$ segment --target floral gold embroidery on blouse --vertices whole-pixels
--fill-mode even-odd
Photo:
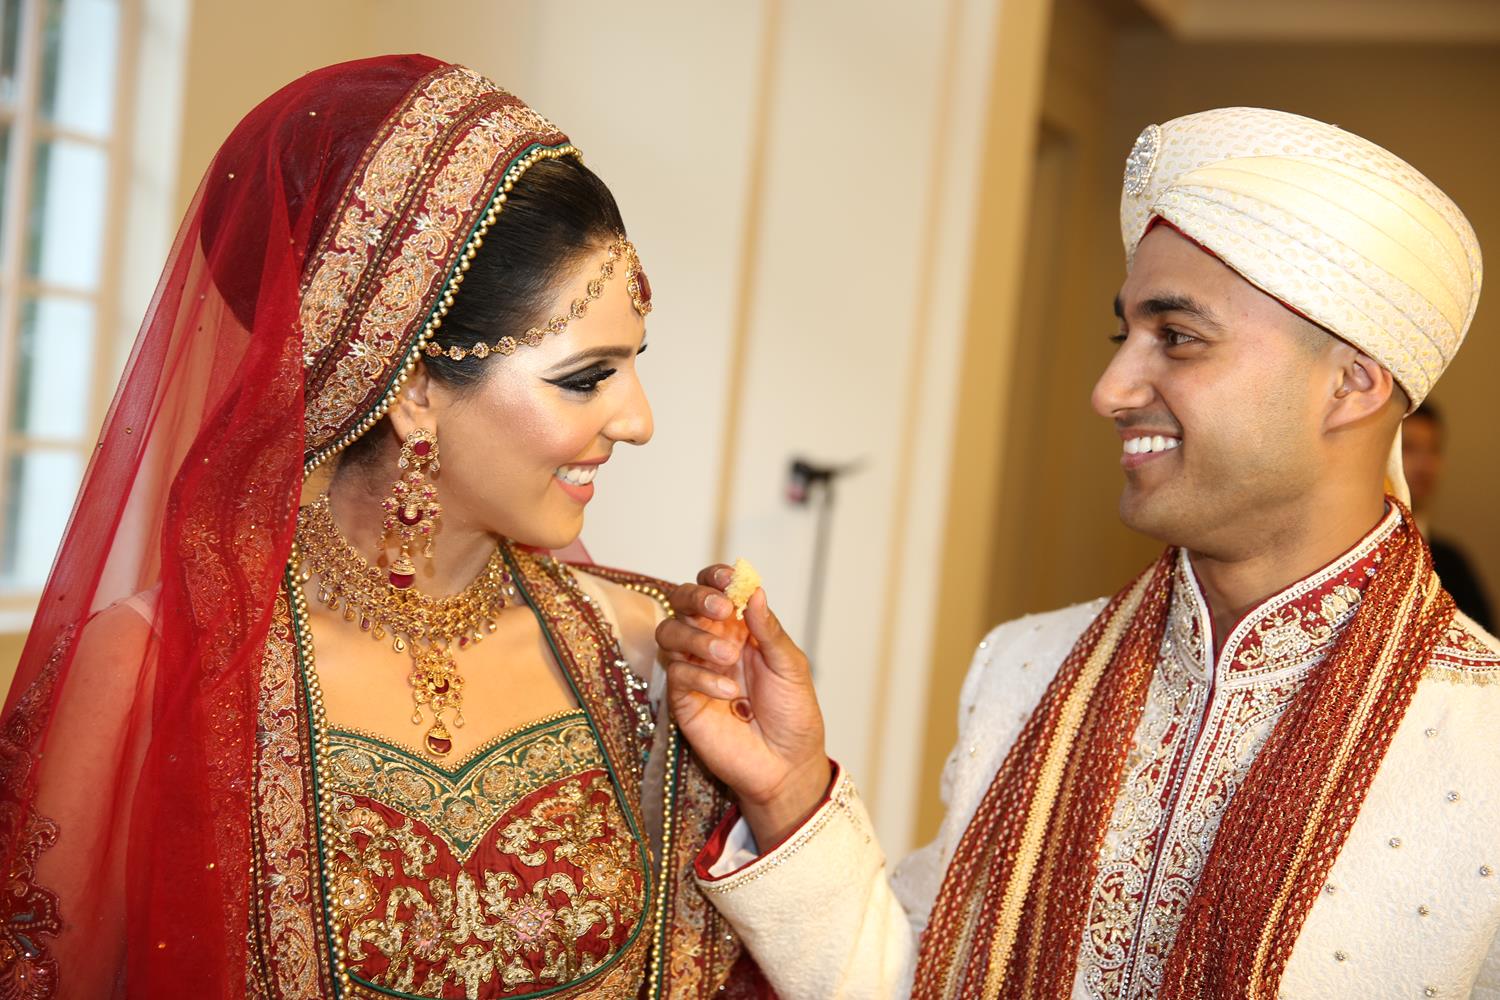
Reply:
[[[424,822],[462,861],[467,859],[498,818],[543,783],[603,766],[603,757],[581,712],[570,711],[502,736],[470,753],[452,772],[438,766],[419,753],[384,742],[368,734],[338,730],[329,731],[329,758],[335,783],[341,789],[364,795]]]
[[[329,731],[335,796],[328,841],[333,911],[353,975],[385,988],[427,997],[503,997],[565,984],[596,970],[627,944],[642,914],[644,879],[637,842],[619,806],[593,732],[582,712],[570,712],[527,728],[479,749],[452,772],[387,744],[347,731]]]

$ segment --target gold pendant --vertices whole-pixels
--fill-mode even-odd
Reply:
[[[438,757],[445,757],[452,751],[453,743],[451,734],[439,717],[425,734],[425,745],[428,752]]]
[[[437,600],[413,588],[416,572],[406,539],[402,543],[399,556],[386,570],[379,569],[347,541],[334,520],[326,492],[300,511],[297,536],[303,583],[317,576],[318,600],[380,642],[389,640],[394,652],[411,654],[412,724],[421,726],[424,706],[433,712],[435,720],[422,739],[425,750],[437,758],[451,754],[454,740],[441,714],[452,710],[454,728],[463,727],[463,680],[453,654],[496,630],[498,614],[517,599],[518,592],[507,563],[506,547],[497,545],[483,572],[459,594]],[[398,522],[412,526],[432,514],[416,507],[387,508]],[[433,452],[431,472],[438,466]]]

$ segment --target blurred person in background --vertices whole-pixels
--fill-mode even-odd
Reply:
[[[410,54],[334,65],[292,82],[247,114],[216,154],[185,221],[111,409],[11,689],[0,734],[0,849],[8,878],[0,909],[0,978],[7,996],[83,998],[737,996],[759,983],[735,936],[684,872],[726,801],[660,718],[653,629],[665,614],[665,584],[633,574],[561,563],[547,554],[576,540],[596,477],[616,446],[645,444],[653,424],[637,371],[652,293],[612,196],[558,127],[472,70]]]
[[[1118,348],[1093,391],[1094,408],[1120,436],[1124,523],[1169,548],[1114,598],[1001,624],[981,642],[959,700],[959,738],[940,781],[948,811],[936,840],[890,872],[852,778],[829,762],[806,659],[757,592],[741,626],[723,611],[727,567],[711,567],[672,595],[678,615],[657,628],[669,665],[673,715],[703,759],[738,797],[697,863],[698,878],[785,1000],[839,997],[1013,997],[1031,1000],[1492,997],[1500,986],[1500,795],[1493,794],[1500,769],[1500,642],[1454,609],[1402,496],[1397,430],[1452,360],[1473,319],[1483,269],[1474,229],[1444,192],[1392,153],[1336,127],[1280,111],[1228,107],[1146,127],[1128,157],[1120,212],[1128,272],[1115,303]]]
[[[1410,490],[1412,510],[1431,550],[1435,570],[1460,610],[1489,632],[1494,629],[1491,607],[1481,581],[1461,547],[1451,539],[1436,535],[1429,528],[1430,507],[1446,469],[1445,446],[1446,427],[1440,409],[1427,400],[1404,421],[1402,429],[1402,457],[1405,475]]]

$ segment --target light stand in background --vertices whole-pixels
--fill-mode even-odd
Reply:
[[[816,465],[804,459],[794,458],[790,466],[787,493],[787,500],[795,506],[806,506],[817,500],[817,509],[805,629],[805,648],[810,662],[816,663],[821,611],[826,580],[826,567],[836,480],[841,476],[857,470],[862,463],[858,461],[839,466]]]

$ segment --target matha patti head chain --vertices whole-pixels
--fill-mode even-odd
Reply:
[[[519,346],[537,346],[547,334],[561,334],[573,319],[581,319],[586,315],[590,305],[601,297],[606,285],[619,271],[622,261],[629,297],[638,315],[644,317],[652,311],[651,286],[643,270],[635,246],[621,234],[609,246],[598,277],[589,281],[584,294],[573,300],[568,315],[554,317],[541,325],[532,327],[518,337],[505,335],[493,344],[478,342],[466,349],[455,345],[445,348],[434,342],[426,344],[425,351],[430,357],[444,357],[457,362],[470,357],[483,359],[493,354],[512,355]]]

